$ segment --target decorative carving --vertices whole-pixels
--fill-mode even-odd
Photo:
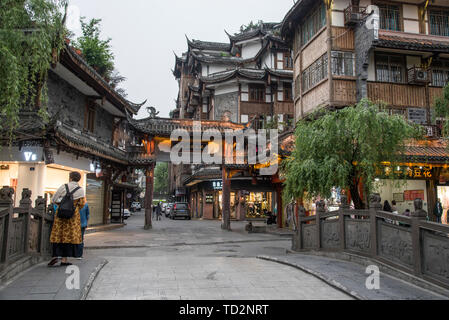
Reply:
[[[394,262],[409,266],[409,267],[413,266],[413,256],[412,237],[410,231],[406,231],[397,226],[389,224],[383,222],[379,222],[379,236],[378,240],[379,244],[379,254],[384,257]]]
[[[421,208],[423,208],[423,200],[419,198],[414,200],[414,206],[415,210],[411,215],[412,217],[422,219],[426,219],[427,215],[427,212]]]
[[[150,106],[151,107],[147,107],[146,109],[149,114],[149,117],[152,118],[156,118],[158,116],[159,112],[157,111],[156,110],[154,107]]]
[[[45,208],[46,203],[46,199],[41,196],[37,196],[39,197],[35,200],[35,208],[40,210],[44,210]]]
[[[302,225],[303,245],[304,248],[308,248],[310,249],[315,248],[316,238],[316,234],[315,225]]]
[[[339,248],[340,243],[340,239],[339,226],[338,221],[325,221],[321,224],[322,232],[321,230],[322,238],[322,244],[323,248]]]
[[[14,189],[9,187],[10,186],[4,186],[0,191],[0,204],[7,205],[11,205],[13,201],[12,198],[12,197],[14,193]]]
[[[429,231],[423,231],[423,272],[432,276],[436,276],[442,278],[446,281],[449,281],[449,241],[447,237],[439,235]]]
[[[350,250],[360,251],[364,252],[368,252],[370,248],[370,223],[365,221],[353,220],[355,221],[347,221],[345,225],[346,231],[345,230],[346,244],[346,248]]]
[[[20,207],[31,207],[32,202],[31,199],[32,192],[30,189],[26,188],[25,187],[22,191],[22,198],[20,201]]]
[[[348,199],[347,195],[345,194],[341,194],[340,196],[341,202],[340,206],[342,209],[346,209],[349,208]]]
[[[325,202],[323,200],[319,200],[321,201],[316,202],[316,210],[317,214],[319,213],[323,213],[326,212],[325,207]]]
[[[381,200],[380,194],[376,193],[370,195],[370,207],[376,210],[380,210],[382,209]]]

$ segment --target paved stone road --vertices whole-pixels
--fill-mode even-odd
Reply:
[[[257,254],[274,255],[284,254],[290,246],[290,238],[266,234],[247,234],[244,230],[244,223],[232,222],[233,232],[221,231],[219,221],[197,221],[171,220],[155,221],[153,230],[149,232],[143,230],[143,213],[135,215],[129,219],[125,228],[104,233],[91,234],[86,237],[86,245],[89,256],[100,256],[110,261],[99,274],[89,294],[87,299],[180,299],[184,300],[201,299],[211,300],[218,299],[255,300],[262,299],[352,299],[351,297],[306,273],[291,267],[264,260],[256,259]]]

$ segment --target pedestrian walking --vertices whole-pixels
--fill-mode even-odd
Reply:
[[[156,207],[156,217],[157,221],[160,221],[161,220],[162,212],[161,203],[159,202]]]
[[[82,237],[80,211],[86,204],[84,190],[78,185],[82,175],[78,172],[71,172],[69,176],[69,183],[62,185],[55,194],[52,199],[52,203],[57,204],[58,208],[54,218],[50,239],[52,246],[52,255],[53,259],[48,263],[48,266],[54,266],[59,260],[61,256],[61,266],[67,266],[72,264],[66,260],[70,257],[77,258],[77,246],[82,243]]]
[[[84,240],[85,230],[87,229],[89,217],[90,217],[90,212],[89,207],[87,202],[85,205],[80,211],[81,226],[82,242],[81,244],[77,246],[77,256],[76,254],[77,259],[83,259],[84,244]]]
[[[392,213],[397,214],[399,213],[397,207],[396,201],[394,199],[392,202],[392,208],[391,206],[392,212]]]
[[[433,212],[436,217],[437,221],[435,222],[440,223],[441,223],[441,219],[443,212],[443,208],[441,202],[441,201],[438,197],[437,202],[435,206]]]

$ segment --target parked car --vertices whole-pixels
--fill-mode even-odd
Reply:
[[[131,205],[130,210],[135,212],[136,211],[141,211],[141,206],[140,202],[133,202]]]
[[[126,209],[124,209],[123,217],[125,220],[129,218],[131,215],[131,214],[130,210]]]
[[[174,204],[175,203],[168,203],[165,210],[165,217],[170,217],[170,214],[173,208]]]
[[[167,212],[166,211],[166,210],[168,203],[165,203],[165,202],[161,204],[161,208],[163,213]]]
[[[175,219],[179,217],[182,217],[186,219],[191,220],[190,211],[190,207],[188,203],[186,202],[176,202],[170,212],[170,219],[174,220]]]

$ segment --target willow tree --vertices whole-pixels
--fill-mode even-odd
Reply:
[[[8,128],[11,137],[18,124],[20,109],[37,110],[45,120],[47,116],[45,105],[46,99],[46,82],[48,71],[52,63],[56,62],[59,53],[63,46],[65,34],[64,22],[67,5],[66,1],[48,0],[0,0],[0,115],[2,119],[0,123],[0,129]]]
[[[443,121],[442,135],[447,139],[449,138],[449,87],[449,83],[448,83],[443,90],[443,94],[435,100],[435,116],[438,117],[442,118],[447,121]]]
[[[298,198],[311,198],[319,196],[329,199],[333,187],[339,187],[349,190],[356,209],[365,209],[365,200],[359,195],[359,188],[362,184],[365,194],[369,194],[372,190],[375,178],[384,162],[389,162],[393,165],[400,162],[405,147],[404,140],[419,137],[420,130],[400,116],[395,115],[391,116],[381,111],[380,107],[367,100],[363,100],[354,107],[349,107],[336,111],[323,111],[319,114],[315,114],[309,119],[300,120],[297,124],[296,131],[296,147],[292,154],[285,162],[283,169],[286,178],[284,192],[285,199],[289,201]]]

